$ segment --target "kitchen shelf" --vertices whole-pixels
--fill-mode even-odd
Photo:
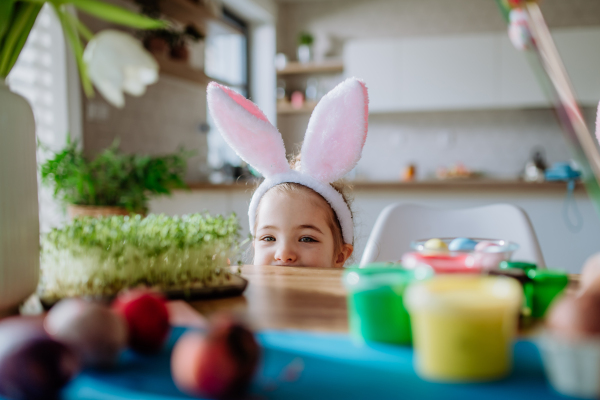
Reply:
[[[328,62],[314,63],[316,62],[302,64],[298,62],[289,62],[285,68],[277,71],[277,75],[281,76],[282,75],[307,74],[324,73],[338,73],[343,72],[344,68],[342,61],[326,61]]]
[[[160,6],[161,12],[166,16],[182,23],[187,24],[191,23],[197,25],[204,25],[205,34],[222,34],[224,33],[237,34],[241,33],[240,29],[220,19],[219,16],[208,8],[199,4],[195,4],[189,0],[160,0]]]
[[[318,102],[310,102],[306,101],[301,108],[296,108],[292,107],[291,103],[287,102],[279,102],[277,105],[277,114],[281,115],[300,114],[308,114],[312,112],[316,106]]]
[[[160,73],[201,84],[206,85],[212,80],[201,70],[192,68],[186,61],[179,61],[171,59],[166,56],[160,56],[154,55],[159,65]]]

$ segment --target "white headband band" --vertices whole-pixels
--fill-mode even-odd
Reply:
[[[322,196],[332,207],[340,224],[344,243],[353,244],[353,224],[351,212],[342,195],[332,187],[331,183],[341,178],[353,168],[360,158],[368,130],[368,97],[366,85],[356,78],[349,78],[337,86],[321,99],[313,111],[307,129],[301,151],[301,166],[299,171],[292,170],[287,162],[285,149],[281,135],[256,105],[231,89],[213,82],[209,84],[207,91],[208,106],[217,127],[226,141],[242,159],[264,176],[265,180],[254,193],[249,208],[250,229],[254,230],[256,211],[260,200],[269,189],[279,184],[287,182],[300,184],[313,190]]]
[[[257,209],[261,199],[268,190],[282,183],[296,183],[307,187],[313,190],[322,196],[329,204],[332,208],[340,224],[343,241],[348,244],[353,244],[354,233],[352,216],[351,212],[342,195],[329,184],[321,182],[308,175],[294,170],[291,170],[271,177],[264,180],[254,193],[251,200],[248,212],[250,225],[250,229],[254,230],[256,214]]]

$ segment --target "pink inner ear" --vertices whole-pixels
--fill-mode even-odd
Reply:
[[[237,103],[249,112],[254,116],[266,122],[270,122],[268,120],[261,110],[253,103],[249,101],[241,95],[233,90],[225,86],[216,83],[216,82],[212,82],[208,85],[217,87],[221,89]]]
[[[287,162],[284,144],[280,133],[267,119],[258,107],[242,96],[228,88],[217,84],[210,84],[207,90],[207,99],[209,109],[216,126],[229,146],[245,161],[252,166],[265,177],[288,171],[289,167]]]
[[[321,99],[311,116],[302,148],[302,157],[301,170],[323,182],[331,182],[340,179],[354,167],[360,158],[366,138],[368,126],[368,93],[364,83],[355,78],[350,78],[340,84]]]

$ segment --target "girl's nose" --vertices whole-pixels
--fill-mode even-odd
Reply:
[[[285,244],[284,244],[276,251],[275,256],[275,260],[279,262],[289,263],[293,263],[297,261],[297,255],[292,246]]]

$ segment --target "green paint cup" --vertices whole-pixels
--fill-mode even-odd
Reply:
[[[557,270],[537,269],[532,269],[527,272],[527,274],[532,280],[532,316],[535,318],[542,318],[552,302],[567,286],[569,281],[567,273]]]
[[[523,270],[526,273],[531,270],[533,269],[537,269],[537,265],[533,263],[526,262],[520,261],[502,261],[499,265],[500,270],[501,269],[509,269],[514,268]]]
[[[348,268],[344,274],[344,284],[348,291],[349,330],[353,339],[360,342],[372,341],[396,344],[410,345],[412,341],[410,318],[403,301],[404,292],[407,286],[414,281],[423,280],[433,276],[433,271],[428,267],[421,267],[409,270],[401,268],[397,265],[388,267],[377,265],[364,268]]]

